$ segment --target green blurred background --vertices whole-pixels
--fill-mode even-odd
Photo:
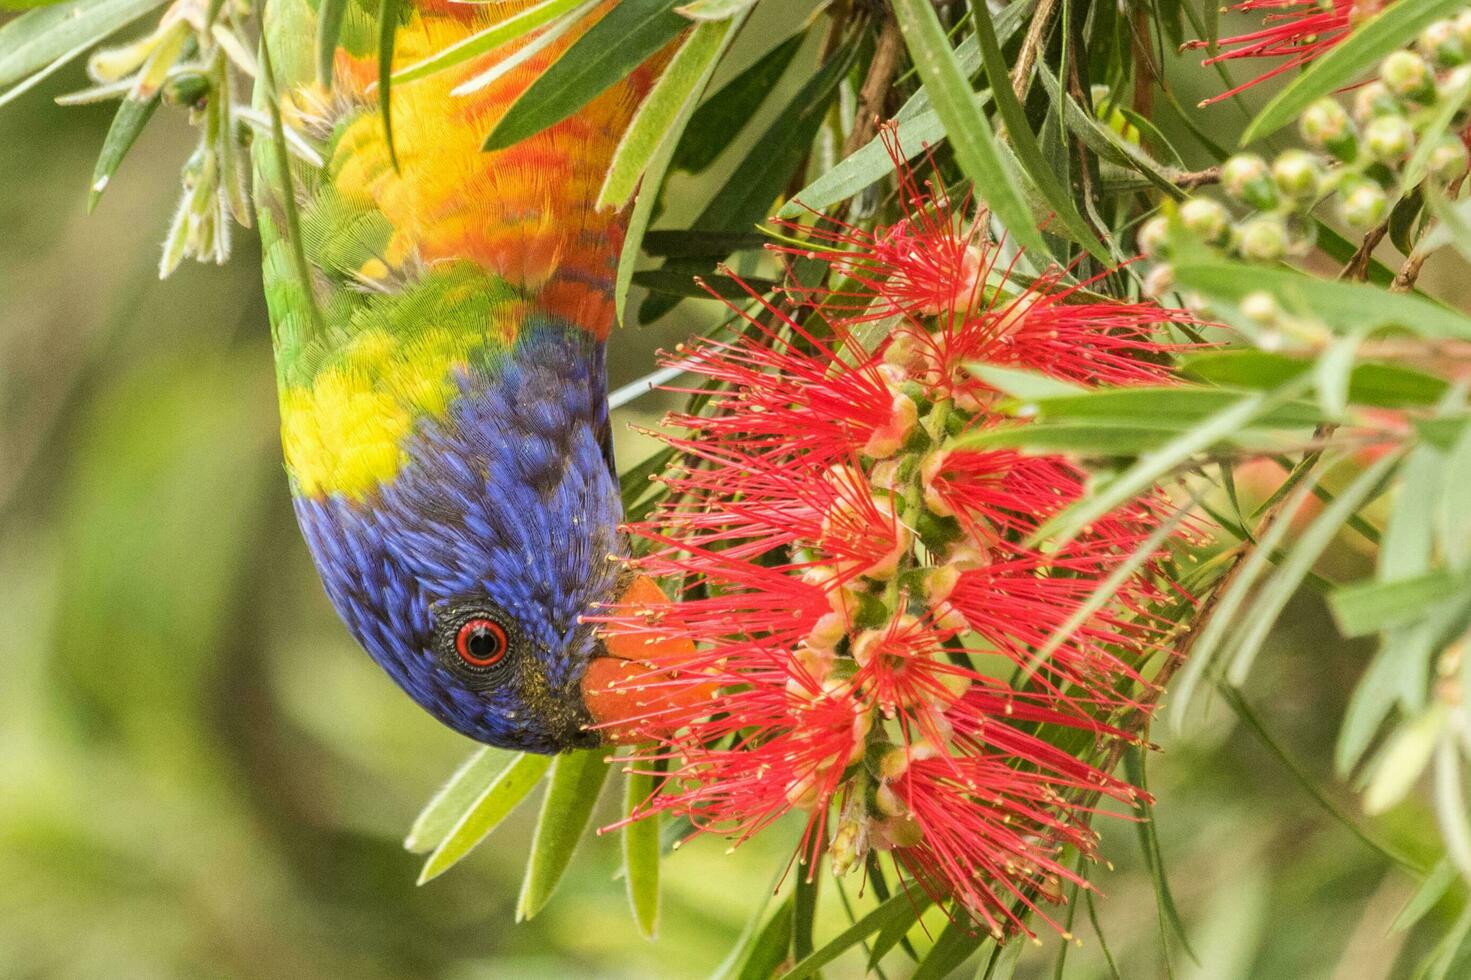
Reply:
[[[531,924],[511,920],[535,806],[527,806],[462,865],[423,889],[401,840],[418,808],[473,746],[417,710],[358,652],[326,603],[297,534],[279,461],[268,334],[252,234],[239,233],[235,261],[223,268],[187,265],[167,283],[156,281],[157,254],[191,136],[177,117],[151,126],[93,217],[84,214],[85,185],[110,114],[105,108],[58,110],[49,99],[81,81],[73,72],[0,114],[0,978],[343,977],[689,977],[707,975],[725,955],[795,841],[795,827],[781,826],[732,855],[720,840],[699,840],[668,858],[659,939],[640,938],[625,907],[615,836],[587,840],[555,899]],[[1386,978],[1401,942],[1427,947],[1454,909],[1440,909],[1409,939],[1386,928],[1413,885],[1323,810],[1247,729],[1220,705],[1183,739],[1156,732],[1166,751],[1150,760],[1162,850],[1198,963],[1174,948],[1174,975],[1190,978]],[[1358,818],[1355,799],[1329,777],[1330,742],[1367,650],[1337,642],[1318,602],[1305,596],[1292,609],[1250,692],[1276,734],[1325,792]],[[1100,923],[1123,978],[1164,977],[1154,890],[1129,822],[1103,819],[1104,853],[1117,867],[1098,870]],[[615,384],[651,369],[651,351],[709,323],[713,308],[690,303],[661,325],[616,337]],[[1374,833],[1421,858],[1439,850],[1429,811],[1412,802],[1377,823]],[[1108,976],[1097,938],[1080,908],[1066,977]],[[1020,976],[1052,976],[1056,939],[1023,957]],[[847,923],[839,902],[824,902],[823,936]],[[671,201],[700,196],[682,177],[670,187]],[[847,957],[828,976],[857,976],[861,960]],[[913,969],[901,953],[885,962],[890,977]],[[663,410],[653,399],[637,408],[647,422]],[[617,819],[611,788],[600,823]],[[1236,127],[1241,117],[1225,106],[1215,116]],[[624,462],[643,451],[625,435]],[[1362,561],[1345,548],[1332,561]]]

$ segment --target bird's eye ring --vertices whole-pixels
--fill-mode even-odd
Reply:
[[[478,617],[467,620],[459,627],[455,637],[455,651],[461,661],[472,670],[483,671],[494,667],[503,660],[510,646],[507,632],[501,624],[491,619]]]

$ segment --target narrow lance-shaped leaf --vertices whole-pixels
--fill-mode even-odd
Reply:
[[[604,750],[593,749],[568,753],[556,757],[531,846],[531,850],[516,910],[516,921],[530,919],[540,911],[556,889],[589,823],[600,791],[609,771]]]
[[[550,758],[521,752],[508,764],[461,815],[428,858],[419,876],[419,884],[424,884],[446,871],[465,856],[498,826],[530,793],[551,765]]]
[[[659,909],[660,845],[658,811],[626,824],[622,831],[623,868],[628,897],[635,921],[644,937],[652,939],[656,932]],[[632,816],[653,791],[655,776],[646,772],[630,772],[625,779],[625,815]]]
[[[448,46],[432,55],[395,71],[392,76],[395,82],[403,83],[423,78],[457,65],[519,39],[527,34],[544,26],[582,4],[585,0],[543,0],[543,2],[514,14],[479,32]]]
[[[596,203],[599,208],[622,207],[634,193],[640,179],[664,140],[669,137],[671,126],[692,100],[697,101],[712,73],[713,66],[734,26],[731,20],[704,22],[687,37],[639,108],[620,141]]]
[[[378,12],[378,64],[377,78],[378,96],[383,129],[390,160],[395,171],[399,169],[392,124],[392,107],[391,98],[392,68],[396,38],[403,0],[380,0]]]
[[[486,151],[506,148],[566,118],[620,79],[691,25],[689,21],[672,12],[673,0],[623,0],[600,18],[518,97],[484,141]]]
[[[182,54],[191,37],[188,25],[181,20],[165,30],[140,70],[131,89],[120,105],[106,136],[93,175],[87,204],[88,212],[94,209],[117,169],[158,106],[161,88],[169,70]]]
[[[1071,236],[1099,261],[1107,263],[1113,259],[1079,212],[1068,190],[1058,181],[1051,162],[1045,156],[1022,107],[1012,88],[1007,64],[1002,53],[990,10],[984,0],[969,0],[975,32],[998,111],[1005,123],[1008,136],[1028,176]]]
[[[1253,604],[1249,621],[1236,646],[1227,676],[1234,686],[1242,686],[1257,654],[1280,614],[1318,558],[1340,531],[1348,518],[1358,510],[1402,459],[1402,453],[1393,452],[1379,459],[1359,476],[1326,507],[1300,536],[1275,576],[1264,588]]]
[[[343,18],[350,0],[321,0],[318,12],[316,44],[318,81],[329,92],[333,84],[335,55]]]
[[[687,130],[676,151],[671,167],[696,174],[708,168],[740,133],[775,88],[807,38],[805,32],[799,31],[773,47],[700,104],[690,119]]]
[[[1094,493],[1070,506],[1051,518],[1031,536],[1030,543],[1036,544],[1053,538],[1060,544],[1071,540],[1081,529],[1144,491],[1190,457],[1249,424],[1260,415],[1297,397],[1307,387],[1304,379],[1297,379],[1271,394],[1249,394],[1157,449],[1140,456],[1133,464]]]
[[[412,853],[427,853],[440,844],[463,815],[507,765],[507,754],[488,747],[482,747],[467,758],[426,805],[415,820],[404,842],[404,847]]]
[[[908,888],[902,886],[888,899],[865,915],[827,943],[796,963],[790,970],[783,974],[781,980],[802,980],[815,975],[827,964],[871,935],[896,923],[912,926],[930,902],[926,893],[911,884]]]
[[[1136,829],[1144,859],[1154,885],[1162,943],[1171,932],[1192,961],[1200,962],[1191,948],[1170,887],[1159,842],[1153,807],[1149,802],[1145,755],[1138,746],[1131,746],[1124,752],[1125,777],[1143,793],[1135,800]],[[1168,943],[1163,951],[1168,957]]]
[[[0,26],[0,87],[10,85],[43,69],[65,55],[76,56],[132,21],[163,4],[163,0],[71,0],[67,2],[30,11]]]
[[[964,173],[974,182],[976,193],[987,201],[997,218],[1021,246],[1039,256],[1047,253],[1035,221],[1014,175],[996,148],[994,134],[929,0],[895,0],[893,7],[908,46]]]

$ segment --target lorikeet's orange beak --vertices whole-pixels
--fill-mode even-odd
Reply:
[[[709,702],[717,688],[713,682],[702,682],[688,669],[697,652],[690,639],[656,636],[624,631],[610,631],[603,637],[603,654],[590,661],[582,682],[583,701],[597,728],[608,742],[627,743],[644,740],[677,728],[686,719],[689,708]],[[650,576],[636,575],[613,606],[623,613],[665,605],[669,601]]]

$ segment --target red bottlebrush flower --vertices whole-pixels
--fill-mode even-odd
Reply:
[[[1245,59],[1278,58],[1283,60],[1265,72],[1219,95],[1204,101],[1202,105],[1218,102],[1276,76],[1306,65],[1342,41],[1358,22],[1380,12],[1394,0],[1246,0],[1231,9],[1242,12],[1266,11],[1262,30],[1219,40],[1221,52],[1203,61],[1205,66]],[[1207,47],[1207,41],[1193,41],[1187,46],[1198,50]]]
[[[1135,790],[1054,743],[1095,745],[1126,736],[1111,723],[1149,688],[1140,667],[1157,648],[1161,630],[1147,610],[1167,586],[1154,562],[1042,659],[1036,654],[1159,526],[1153,495],[1098,520],[1069,544],[1045,551],[1027,543],[1034,531],[1083,495],[1083,473],[1062,459],[960,447],[955,438],[995,422],[996,394],[967,371],[976,360],[1023,366],[1081,385],[1161,383],[1167,379],[1165,326],[1189,320],[1184,313],[1142,304],[1085,301],[1054,272],[1023,283],[998,266],[999,249],[964,229],[952,210],[901,170],[910,214],[898,225],[872,233],[842,226],[826,228],[834,265],[859,285],[843,295],[809,292],[798,297],[834,330],[831,338],[809,332],[793,310],[758,298],[735,339],[697,342],[672,360],[718,385],[699,412],[672,416],[663,438],[684,460],[662,476],[672,494],[654,515],[630,530],[651,547],[634,565],[678,591],[678,601],[607,611],[608,629],[640,641],[693,640],[699,651],[676,676],[650,673],[647,725],[657,741],[634,754],[634,766],[661,764],[667,778],[639,812],[678,812],[700,829],[743,840],[793,808],[809,813],[801,852],[812,868],[825,845],[840,873],[885,850],[935,897],[955,898],[962,913],[992,933],[1025,928],[1024,916],[1075,874],[1058,864],[1064,846],[1092,854],[1091,808],[1098,795],[1133,800]],[[854,344],[857,323],[898,313],[902,322],[871,353]],[[675,697],[679,685],[719,688],[712,698]]]

